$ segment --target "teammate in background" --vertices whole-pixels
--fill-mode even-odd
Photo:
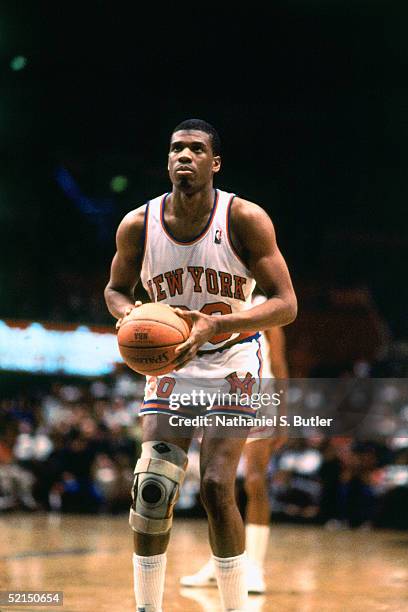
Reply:
[[[129,522],[134,532],[134,581],[137,612],[160,612],[162,608],[167,547],[171,530],[173,508],[185,472],[188,451],[194,431],[184,426],[182,430],[170,425],[169,417],[178,414],[180,419],[197,414],[224,414],[248,417],[256,413],[250,405],[187,407],[170,411],[169,395],[183,389],[186,381],[204,378],[207,392],[219,390],[221,381],[232,392],[250,393],[261,368],[258,330],[285,325],[294,320],[297,309],[296,300],[287,266],[277,246],[273,224],[263,209],[232,194],[213,188],[213,177],[221,168],[220,142],[217,132],[207,122],[192,119],[177,125],[171,136],[168,169],[173,188],[171,192],[156,198],[125,216],[117,231],[117,250],[112,263],[110,280],[105,290],[106,304],[120,325],[134,307],[134,289],[140,277],[152,300],[178,307],[177,313],[192,324],[190,337],[178,348],[174,371],[165,376],[147,376],[144,402],[141,409],[143,438],[142,455],[136,465]],[[209,533],[217,580],[224,610],[245,610],[247,599],[245,537],[243,523],[236,503],[234,487],[237,467],[249,428],[246,424],[235,428],[233,437],[212,426],[204,427],[200,452],[201,496],[208,515]],[[251,296],[256,281],[268,298],[265,303],[251,308]]]
[[[281,435],[274,437],[253,437],[248,437],[243,451],[244,469],[244,485],[247,498],[245,521],[245,530],[246,550],[248,557],[248,572],[247,581],[249,593],[259,594],[265,592],[264,566],[270,531],[270,506],[268,497],[267,476],[267,470],[271,457],[283,444],[285,440]],[[285,336],[282,327],[273,327],[264,331],[261,336],[261,342],[263,358],[263,369],[262,376],[264,380],[275,378],[285,381],[288,377],[288,368],[285,347]],[[217,586],[213,561],[212,557],[198,572],[192,575],[182,577],[180,581],[182,586],[195,587]],[[265,297],[259,294],[253,297],[252,305],[257,305],[266,301]]]

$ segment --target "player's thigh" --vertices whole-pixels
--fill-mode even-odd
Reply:
[[[229,482],[234,481],[239,461],[250,427],[237,427],[234,436],[221,437],[219,429],[214,427],[205,427],[201,444],[200,459],[200,471],[202,479],[208,478],[215,479],[219,481]]]
[[[156,414],[146,414],[141,417],[142,427],[142,442],[155,441],[167,442],[179,446],[187,453],[192,439],[194,428],[185,426],[175,428],[175,426],[170,423],[170,415],[164,414]]]

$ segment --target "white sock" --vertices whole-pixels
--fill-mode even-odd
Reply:
[[[163,596],[166,564],[166,553],[150,556],[140,556],[134,553],[133,556],[134,578],[134,588],[137,612],[161,612]]]
[[[263,569],[265,560],[269,537],[270,529],[269,525],[251,524],[247,524],[245,527],[246,545],[246,549],[249,561],[255,564],[261,569]]]
[[[224,558],[217,557],[213,555],[216,576],[224,611],[233,610],[239,611],[245,610],[248,598],[247,577],[247,560],[246,551],[240,555],[234,557]]]

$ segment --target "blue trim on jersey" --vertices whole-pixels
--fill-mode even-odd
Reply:
[[[179,408],[175,410],[168,408],[169,409],[157,407],[153,408],[144,408],[142,407],[139,412],[138,415],[149,414],[165,414],[173,416],[182,416],[187,418],[191,418],[192,416],[196,416],[195,413],[187,413],[181,412]]]
[[[212,210],[206,225],[202,231],[195,237],[188,240],[182,240],[175,237],[171,232],[165,221],[165,205],[167,198],[170,194],[170,192],[167,193],[164,198],[161,205],[162,210],[160,212],[161,219],[166,231],[169,235],[175,242],[188,245],[191,243],[196,241],[202,236],[206,233],[213,219],[216,208],[217,200],[217,188],[214,191],[214,198]]]
[[[258,350],[257,352],[257,356],[259,364],[258,373],[258,380],[260,380],[260,375],[263,363],[262,358],[262,348],[260,338],[260,332],[257,339],[257,341],[259,348],[259,352],[260,356],[258,356]]]
[[[253,412],[250,414],[239,409],[235,410],[218,408],[219,409],[206,409],[202,412],[200,412],[201,407],[195,407],[196,411],[188,413],[183,411],[179,408],[175,409],[157,407],[151,408],[144,408],[142,407],[137,415],[152,414],[165,414],[185,418],[191,418],[195,416],[202,416],[218,414],[226,416],[241,416],[247,418],[253,418],[256,416],[257,410],[253,408]]]
[[[256,334],[255,334],[235,343],[235,344],[225,347],[224,346],[217,349],[212,349],[199,351],[197,355],[201,356],[205,355],[207,353],[212,354],[216,352],[219,352],[230,349],[239,344],[248,343],[246,342],[251,342],[254,340],[258,340],[260,336],[260,332],[256,332]]]
[[[153,399],[149,400],[143,401],[143,405],[147,405],[151,403],[157,404],[161,404],[167,406],[169,406],[169,401],[165,399]]]
[[[163,413],[173,415],[178,413],[188,417],[195,415],[194,408],[189,406],[183,406],[180,413],[180,408],[174,409],[170,408],[170,404],[169,400],[165,399],[153,399],[149,400],[144,400],[141,407],[139,414],[148,413]]]
[[[225,416],[241,416],[250,419],[254,418],[256,416],[257,410],[253,409],[252,415],[239,410],[231,410],[225,411],[221,408],[218,409],[210,410],[206,410],[206,414],[210,415],[217,414],[221,414]],[[250,407],[245,407],[248,408]]]

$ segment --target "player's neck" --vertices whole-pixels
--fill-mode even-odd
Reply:
[[[179,190],[173,187],[171,198],[171,206],[174,216],[189,216],[193,218],[202,216],[211,211],[214,203],[214,195],[215,191],[213,185],[209,185],[206,188],[195,193],[190,194]]]

